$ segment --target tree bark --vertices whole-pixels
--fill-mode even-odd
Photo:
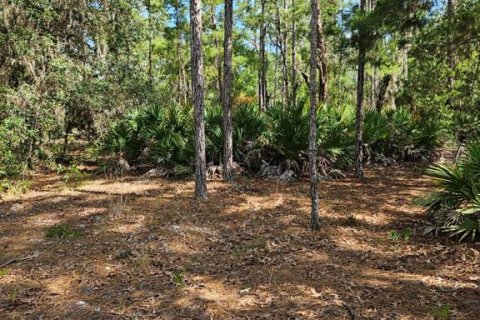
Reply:
[[[358,60],[357,89],[357,98],[356,121],[356,174],[358,179],[363,179],[363,141],[364,101],[364,93],[365,73],[366,53],[365,42],[364,44],[365,39],[363,39],[364,35],[364,30],[360,29],[359,32],[358,47],[359,45]],[[366,13],[366,0],[361,0],[360,9],[362,15]]]
[[[232,103],[233,71],[232,67],[233,49],[233,0],[225,0],[224,38],[224,55],[223,104],[223,144],[223,179],[226,181],[233,181],[233,144],[232,121]]]
[[[266,73],[267,69],[265,49],[266,28],[265,17],[265,8],[266,0],[261,0],[261,21],[259,41],[259,58],[260,62],[259,75],[259,106],[260,110],[265,111],[268,103],[267,98],[267,84]]]
[[[183,61],[182,56],[183,54],[182,49],[182,45],[180,19],[180,5],[179,0],[175,0],[175,16],[176,32],[177,40],[178,74],[177,90],[178,92],[178,101],[179,105],[186,105],[187,101],[187,86],[185,77]]]
[[[448,78],[448,86],[450,90],[454,88],[455,81],[455,77],[453,73],[455,69],[457,63],[457,59],[454,51],[454,47],[452,44],[449,49],[450,49],[450,51],[448,57],[448,63],[450,70],[451,73]],[[457,4],[457,0],[448,0],[447,5],[447,18],[452,22],[456,9]]]
[[[276,8],[275,24],[277,32],[276,39],[276,45],[280,51],[281,60],[282,66],[282,103],[283,107],[286,107],[288,103],[289,93],[288,75],[287,56],[287,37],[286,28],[281,28],[284,24],[281,19],[280,12],[278,5],[276,5],[275,10]],[[286,11],[287,7],[286,0],[284,0],[284,10]]]
[[[201,0],[190,0],[190,13],[192,40],[191,45],[192,81],[193,100],[195,119],[195,194],[196,198],[206,200],[207,198],[206,173],[206,159],[205,136],[204,111],[204,83],[203,64],[202,41],[202,25]]]
[[[291,55],[292,63],[291,61],[292,67],[292,73],[291,77],[292,77],[291,81],[292,85],[292,97],[291,95],[292,104],[294,105],[296,104],[297,90],[297,82],[296,77],[297,79],[296,60],[296,24],[295,17],[296,19],[295,12],[295,0],[292,0],[292,5],[291,9],[292,13],[292,31],[291,29],[292,35],[292,57]]]
[[[327,67],[328,61],[327,57],[326,42],[325,37],[323,31],[323,25],[321,16],[320,12],[321,12],[319,7],[319,14],[317,22],[317,38],[318,38],[317,42],[319,58],[317,62],[317,66],[319,70],[320,79],[319,80],[319,99],[321,103],[325,103],[328,99],[328,88],[327,84],[328,78],[328,72]]]
[[[151,0],[147,0],[147,4],[148,22],[148,81],[150,86],[152,86],[153,82],[152,65],[152,37],[151,16]]]
[[[311,14],[310,39],[311,43],[310,54],[310,83],[309,87],[310,103],[310,123],[309,146],[309,160],[310,182],[311,208],[311,220],[310,225],[313,230],[317,230],[320,228],[318,208],[319,206],[319,200],[317,187],[318,183],[317,168],[317,152],[316,148],[317,130],[317,121],[316,117],[317,105],[317,97],[316,86],[317,76],[318,30],[319,8],[318,0],[311,0]]]
[[[219,103],[223,103],[224,88],[223,79],[222,62],[221,53],[217,53],[215,57],[215,63],[217,70],[217,75],[218,97],[218,101]],[[216,34],[217,28],[217,23],[215,13],[215,5],[212,5],[212,12],[211,10],[212,18],[212,29],[214,32],[214,44],[215,48],[219,51],[220,48],[219,41]]]

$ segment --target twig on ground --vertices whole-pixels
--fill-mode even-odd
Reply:
[[[38,251],[36,251],[27,256],[19,258],[13,258],[1,264],[0,263],[0,268],[4,268],[6,266],[10,264],[19,262],[32,259],[38,257],[39,255]]]

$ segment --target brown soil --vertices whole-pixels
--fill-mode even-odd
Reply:
[[[7,263],[0,271],[0,319],[434,319],[478,319],[480,312],[479,246],[472,244],[458,244],[452,240],[422,236],[421,229],[426,219],[422,209],[412,204],[412,199],[430,190],[433,184],[422,177],[418,170],[396,167],[387,169],[369,169],[363,183],[351,178],[321,183],[321,232],[313,232],[308,229],[309,217],[308,181],[285,184],[242,177],[232,185],[210,181],[208,202],[198,202],[192,199],[193,182],[134,178],[117,181],[93,180],[74,187],[66,185],[59,176],[35,175],[33,189],[24,195],[5,197],[0,206],[0,265]],[[66,222],[79,234],[63,239],[52,239],[45,236],[47,228]],[[387,235],[391,230],[404,231],[410,229],[412,238],[393,241]]]

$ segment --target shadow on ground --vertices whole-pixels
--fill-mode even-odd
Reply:
[[[371,169],[362,183],[350,178],[322,183],[320,187],[322,230],[314,233],[308,230],[308,182],[301,181],[286,185],[269,181],[241,178],[231,186],[217,181],[209,183],[209,201],[199,202],[192,199],[193,181],[145,180],[134,178],[123,181],[93,180],[71,189],[53,176],[45,176],[36,189],[21,197],[12,197],[0,203],[1,264],[12,261],[0,270],[0,313],[7,319],[360,319],[432,319],[446,314],[456,319],[475,319],[480,312],[478,267],[480,254],[474,245],[460,245],[443,239],[422,236],[420,228],[425,220],[422,210],[412,204],[412,199],[430,190],[433,186],[415,170],[397,167],[388,169]],[[66,223],[79,235],[62,239],[45,238],[47,228]],[[390,230],[412,230],[411,239],[392,241],[386,236]]]

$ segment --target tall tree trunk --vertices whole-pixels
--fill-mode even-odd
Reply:
[[[319,200],[317,187],[318,183],[317,168],[317,152],[316,148],[317,130],[317,121],[316,117],[317,105],[317,97],[316,86],[317,76],[318,32],[319,8],[318,0],[311,0],[311,18],[310,39],[311,43],[310,54],[310,82],[309,86],[310,104],[310,123],[309,146],[309,160],[310,182],[311,206],[311,221],[310,225],[313,230],[317,230],[320,228],[318,208],[319,206]]]
[[[204,110],[204,83],[203,64],[202,41],[202,23],[201,0],[190,0],[190,9],[191,31],[192,35],[191,48],[192,78],[192,84],[193,100],[195,119],[195,195],[197,199],[207,199],[206,172],[206,160],[205,137]]]
[[[318,7],[319,15],[317,21],[317,39],[318,37],[317,44],[318,48],[319,60],[318,59],[317,64],[319,71],[320,78],[319,87],[319,98],[320,102],[325,103],[328,99],[328,88],[327,84],[328,78],[328,72],[327,67],[328,61],[327,57],[326,42],[325,36],[323,30],[323,25],[321,15],[321,11]]]
[[[292,63],[291,61],[292,67],[291,83],[292,91],[291,99],[292,104],[296,104],[297,88],[297,84],[296,77],[297,79],[296,60],[296,31],[295,0],[292,0],[292,5],[291,9],[292,13],[292,30],[291,28],[292,36],[292,57],[291,55]]]
[[[289,92],[288,74],[287,57],[287,36],[286,27],[283,22],[280,14],[280,10],[278,5],[275,6],[276,11],[275,24],[277,32],[276,40],[276,44],[280,51],[280,55],[282,66],[282,103],[284,107],[288,104]],[[283,1],[285,12],[288,7],[285,0]]]
[[[226,181],[233,181],[233,144],[232,121],[232,108],[233,74],[232,64],[233,50],[233,0],[225,0],[224,38],[224,56],[223,105],[223,144],[223,179]]]
[[[451,45],[449,49],[450,51],[448,57],[448,63],[450,70],[452,73],[448,78],[448,86],[450,90],[454,88],[455,78],[453,74],[454,71],[457,63],[457,59],[455,54],[453,45]],[[457,4],[457,0],[448,0],[447,5],[447,18],[452,22],[456,9]]]
[[[179,0],[175,0],[175,15],[176,33],[177,41],[178,75],[177,87],[178,99],[178,103],[181,105],[186,105],[187,101],[187,86],[186,82],[184,69],[182,56],[183,54],[181,45],[182,46],[180,19],[180,5]]]
[[[149,84],[151,87],[153,83],[152,64],[152,36],[151,15],[151,0],[147,0],[147,4],[148,22],[148,78]]]
[[[259,106],[260,110],[265,111],[268,103],[267,98],[267,81],[266,76],[267,68],[265,48],[266,31],[265,14],[265,8],[266,0],[261,0],[261,21],[259,41],[259,58],[260,62],[259,75]]]
[[[222,62],[221,53],[217,53],[215,57],[215,63],[217,70],[217,77],[218,97],[218,101],[219,103],[223,103],[224,88],[223,79]],[[218,52],[219,51],[220,51],[219,39],[218,39],[216,34],[217,28],[217,23],[215,13],[215,5],[212,5],[212,13],[211,11],[212,17],[212,29],[214,33],[214,45]]]
[[[360,29],[359,33],[358,47],[359,45],[358,59],[357,90],[357,99],[356,122],[356,174],[359,179],[363,179],[363,141],[364,101],[364,90],[365,74],[366,52],[364,34],[364,30]],[[360,9],[362,15],[366,13],[366,0],[361,0]]]

